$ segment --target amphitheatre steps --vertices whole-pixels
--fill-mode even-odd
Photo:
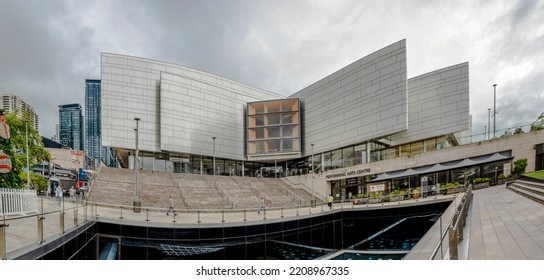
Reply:
[[[139,174],[140,198],[143,207],[166,209],[169,205],[169,197],[172,195],[176,209],[188,208],[195,209],[206,209],[257,208],[260,204],[260,197],[264,195],[266,203],[269,207],[288,207],[308,204],[311,199],[311,194],[304,189],[294,187],[280,179],[230,176],[215,176],[195,174],[186,174],[146,171],[140,170]],[[135,183],[134,170],[106,167],[102,167],[87,196],[89,200],[102,203],[122,205],[132,205],[134,199]]]

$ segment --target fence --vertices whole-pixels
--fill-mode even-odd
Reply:
[[[18,189],[14,189],[0,188],[0,216],[19,215],[37,212],[37,195],[36,191],[32,190]]]

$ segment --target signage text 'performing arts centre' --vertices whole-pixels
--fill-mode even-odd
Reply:
[[[326,179],[334,179],[349,176],[359,175],[369,173],[371,172],[370,168],[365,168],[367,169],[362,169],[350,171],[344,171],[339,173],[335,173],[326,175]]]

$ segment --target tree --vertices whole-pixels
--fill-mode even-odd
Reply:
[[[542,113],[537,119],[536,121],[532,123],[531,127],[531,131],[535,131],[542,130],[544,129],[544,113]]]
[[[48,185],[48,179],[45,177],[39,174],[30,174],[30,185],[37,191],[42,192],[46,190]],[[26,184],[27,178],[27,173],[23,171],[19,173],[19,177],[21,181],[25,184]]]
[[[36,129],[33,128],[31,119],[28,113],[22,118],[16,116],[17,112],[10,114],[4,115],[3,110],[0,110],[0,115],[3,115],[5,123],[9,125],[10,137],[9,139],[0,138],[0,149],[11,159],[12,165],[11,171],[0,175],[0,187],[11,188],[22,188],[24,185],[19,175],[23,170],[26,165],[26,122],[28,122],[28,139],[29,161],[30,166],[37,162],[45,161],[49,161],[51,157],[49,153],[45,148],[41,137],[38,133]]]
[[[523,159],[516,160],[514,163],[514,168],[513,173],[515,176],[519,176],[524,173],[527,166],[527,158],[521,158]]]

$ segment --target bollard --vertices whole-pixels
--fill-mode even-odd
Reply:
[[[451,226],[448,228],[449,248],[450,256],[450,260],[457,260],[458,258],[458,244],[457,235],[453,226]]]
[[[65,233],[64,222],[64,212],[61,212],[59,217],[60,219],[60,233],[63,234]]]
[[[41,218],[40,216],[37,216],[38,230],[38,236],[39,244],[40,244],[44,243],[44,239],[43,228],[44,230],[43,224],[43,220],[45,219],[42,214]]]
[[[5,229],[8,225],[7,226],[4,222],[3,224],[0,224],[0,260],[5,260],[7,259],[7,255],[6,250],[7,252],[6,245],[6,240]]]
[[[74,228],[77,228],[78,224],[78,210],[77,208],[78,207],[74,208]]]

